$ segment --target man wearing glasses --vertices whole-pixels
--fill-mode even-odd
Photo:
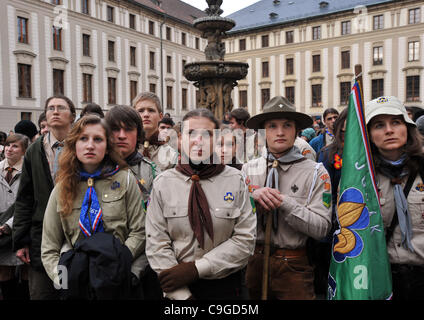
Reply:
[[[56,95],[47,99],[45,105],[45,111],[49,133],[41,136],[29,147],[25,155],[22,170],[21,180],[15,204],[13,231],[13,248],[18,258],[29,266],[28,276],[30,296],[31,300],[58,299],[58,292],[54,287],[52,281],[48,278],[41,261],[40,253],[42,229],[44,214],[50,194],[54,186],[55,177],[58,167],[58,158],[63,146],[63,142],[70,130],[76,116],[75,106],[69,98],[61,95]]]

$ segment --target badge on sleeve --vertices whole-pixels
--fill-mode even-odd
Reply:
[[[423,183],[419,183],[416,187],[415,189],[420,192],[424,192],[424,184]]]
[[[111,186],[111,189],[114,190],[118,188],[120,188],[120,183],[116,181],[114,181]]]
[[[323,193],[323,203],[325,207],[329,208],[331,205],[331,194],[329,193]]]

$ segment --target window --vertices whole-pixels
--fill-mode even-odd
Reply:
[[[82,35],[83,39],[82,38],[83,45],[83,56],[90,56],[90,35],[86,34],[84,34]]]
[[[344,69],[350,69],[350,51],[346,50],[348,51],[342,51],[341,54],[341,68]]]
[[[171,56],[167,56],[167,73],[172,73],[172,58]]]
[[[110,6],[107,6],[107,21],[112,22],[114,22],[114,8]]]
[[[62,51],[62,29],[53,26],[53,49],[55,50]]]
[[[383,16],[383,15],[377,15],[373,17],[373,30],[383,29],[384,26],[383,21],[384,23]]]
[[[420,22],[420,8],[409,9],[409,24],[415,24]]]
[[[407,101],[416,102],[420,100],[420,76],[416,75],[418,76],[407,76],[406,79],[406,99]]]
[[[200,48],[200,40],[197,36],[195,39],[195,49],[199,50]]]
[[[240,39],[239,42],[239,51],[243,51],[246,50],[246,39]]]
[[[340,85],[340,104],[343,105],[348,105],[349,101],[349,97],[351,90],[351,82],[341,82]]]
[[[166,40],[171,41],[171,29],[170,27],[166,27]]]
[[[294,31],[286,31],[286,44],[293,43],[294,41]]]
[[[267,35],[262,35],[261,39],[262,47],[263,48],[264,48],[269,46],[269,36]]]
[[[136,66],[136,47],[132,46],[130,46],[130,65],[132,66]]]
[[[92,76],[93,75],[84,73],[82,74],[83,88],[83,102],[92,102]]]
[[[149,33],[150,35],[154,35],[154,22],[150,20],[149,21]]]
[[[293,75],[294,73],[294,58],[287,58],[286,61],[286,75]]]
[[[186,33],[182,32],[181,35],[181,43],[182,45],[186,45]]]
[[[31,122],[32,114],[31,112],[30,112],[21,112],[21,120],[30,120]]]
[[[155,52],[150,51],[149,54],[149,62],[150,70],[155,70]]]
[[[320,72],[321,68],[320,67],[320,56],[319,54],[317,55],[313,55],[312,58],[313,65],[312,66],[312,72]]]
[[[384,79],[376,79],[372,80],[372,98],[370,99],[375,99],[379,97],[384,95]]]
[[[378,46],[373,48],[373,65],[382,65],[383,63],[383,48],[382,46]]]
[[[322,85],[320,84],[315,84],[317,85],[312,85],[312,107],[320,107],[322,104]]]
[[[263,62],[262,63],[262,77],[265,78],[269,77],[269,62],[265,61]]]
[[[132,102],[136,96],[137,95],[137,91],[138,83],[137,81],[131,80],[130,83],[130,101]]]
[[[116,61],[115,60],[115,52],[114,48],[115,42],[110,40],[108,42],[108,60],[112,62]]]
[[[239,107],[245,107],[249,106],[247,104],[247,90],[239,90]]]
[[[182,65],[183,69],[186,63],[186,60],[184,59],[182,59]]]
[[[268,88],[264,88],[266,89],[261,89],[261,95],[262,109],[266,102],[268,102],[270,99],[270,89]]]
[[[319,26],[315,26],[317,27],[313,27],[312,30],[313,34],[312,35],[313,40],[317,40],[321,39],[321,27]]]
[[[420,45],[419,41],[410,41],[412,42],[408,42],[408,60],[409,62],[414,61],[418,61],[419,59],[419,45]]]
[[[152,83],[150,83],[149,86],[149,90],[151,93],[155,93],[156,95],[156,84]]]
[[[293,104],[295,104],[295,88],[294,86],[290,86],[285,88],[285,97]]]
[[[31,90],[32,86],[31,81],[31,65],[23,64],[18,64],[18,88],[19,92],[18,93],[20,98],[31,98],[32,96]]]
[[[136,30],[134,29],[136,29],[135,20],[135,15],[133,14],[129,14],[129,28]]]
[[[28,19],[26,18],[21,17],[17,17],[18,38],[18,42],[28,44]]]
[[[341,23],[341,33],[342,35],[346,35],[351,34],[351,21],[344,21],[342,22]]]
[[[173,109],[173,88],[172,86],[168,86],[166,87],[167,97],[167,109]]]
[[[51,0],[51,3],[55,5],[60,5],[61,4],[61,0]]]
[[[187,110],[187,90],[186,88],[182,88],[182,110]]]
[[[89,4],[90,0],[81,0],[81,12],[84,14],[90,14],[90,9]]]
[[[116,78],[108,77],[108,104],[116,104]]]
[[[59,94],[64,95],[64,70],[57,69],[53,69],[53,94]]]

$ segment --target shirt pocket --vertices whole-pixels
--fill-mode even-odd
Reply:
[[[411,189],[410,193],[408,196],[408,211],[411,217],[411,219],[413,226],[416,226],[423,230],[424,227],[424,220],[423,216],[424,212],[424,192],[421,192],[414,190]]]
[[[217,208],[210,208],[212,215],[214,231],[215,242],[222,242],[230,238],[233,233],[236,222],[239,217],[240,217],[241,213],[240,209],[237,207],[227,208],[229,207],[221,207]]]
[[[171,239],[175,240],[193,236],[192,235],[192,231],[190,223],[188,216],[188,207],[168,206],[164,208],[163,215],[167,222],[168,229]]]
[[[121,220],[126,223],[126,213],[127,215],[126,208],[124,198],[125,194],[125,190],[113,191],[115,190],[108,190],[103,192],[102,192],[100,204],[102,211],[104,221],[105,220],[112,221]]]

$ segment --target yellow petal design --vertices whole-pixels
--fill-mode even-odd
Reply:
[[[341,232],[337,235],[338,239],[338,243],[334,246],[334,252],[338,252],[342,254],[345,254],[353,250],[356,244],[356,239],[354,235],[349,229],[345,228],[341,228]]]
[[[342,227],[347,227],[351,225],[357,221],[361,215],[362,212],[366,204],[362,203],[348,202],[344,202],[338,206],[338,213],[340,225]]]

